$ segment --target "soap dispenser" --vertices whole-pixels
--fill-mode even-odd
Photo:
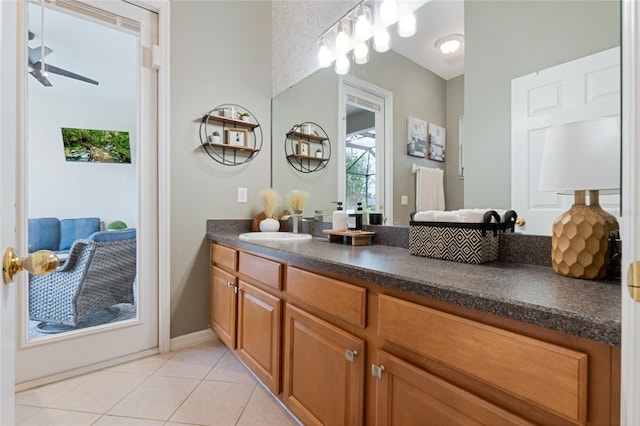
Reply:
[[[338,231],[343,231],[347,230],[347,216],[345,211],[343,210],[342,203],[338,201],[336,210],[332,214],[332,229]]]
[[[357,202],[357,208],[356,212],[348,215],[347,220],[347,228],[350,230],[363,230],[363,213],[362,202]]]

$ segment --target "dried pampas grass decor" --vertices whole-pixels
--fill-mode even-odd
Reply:
[[[293,190],[287,194],[287,201],[290,207],[297,213],[301,213],[303,210],[309,195],[306,192],[298,190]]]
[[[281,200],[280,196],[274,189],[270,188],[266,188],[260,192],[260,194],[262,201],[266,217],[271,218],[276,207],[280,204]]]

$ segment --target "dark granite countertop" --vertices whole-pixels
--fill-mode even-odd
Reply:
[[[327,239],[315,237],[311,241],[293,242],[267,242],[255,244],[239,240],[237,232],[208,230],[207,237],[211,240],[232,245],[238,248],[274,257],[300,265],[321,269],[434,299],[528,323],[609,344],[619,346],[621,339],[621,289],[619,283],[608,281],[587,281],[559,276],[549,267],[497,261],[479,265],[473,265],[414,256],[410,255],[408,249],[378,245],[356,246],[329,243]]]

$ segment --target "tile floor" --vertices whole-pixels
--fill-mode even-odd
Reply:
[[[116,426],[195,425],[270,425],[285,426],[298,424],[258,382],[254,377],[219,340],[163,355],[153,356],[74,378],[17,393],[16,398],[16,424],[21,425],[72,426],[77,425]]]

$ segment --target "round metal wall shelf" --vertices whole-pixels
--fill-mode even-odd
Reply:
[[[206,153],[215,161],[226,166],[236,166],[247,163],[256,157],[262,148],[263,134],[259,121],[248,109],[236,104],[220,104],[210,111],[201,118],[199,131],[201,144]],[[215,131],[218,135],[214,136]]]
[[[331,145],[327,134],[321,126],[313,122],[304,122],[298,125],[294,125],[287,133],[285,139],[285,155],[290,165],[296,170],[302,173],[311,173],[319,171],[326,167],[331,157]]]

